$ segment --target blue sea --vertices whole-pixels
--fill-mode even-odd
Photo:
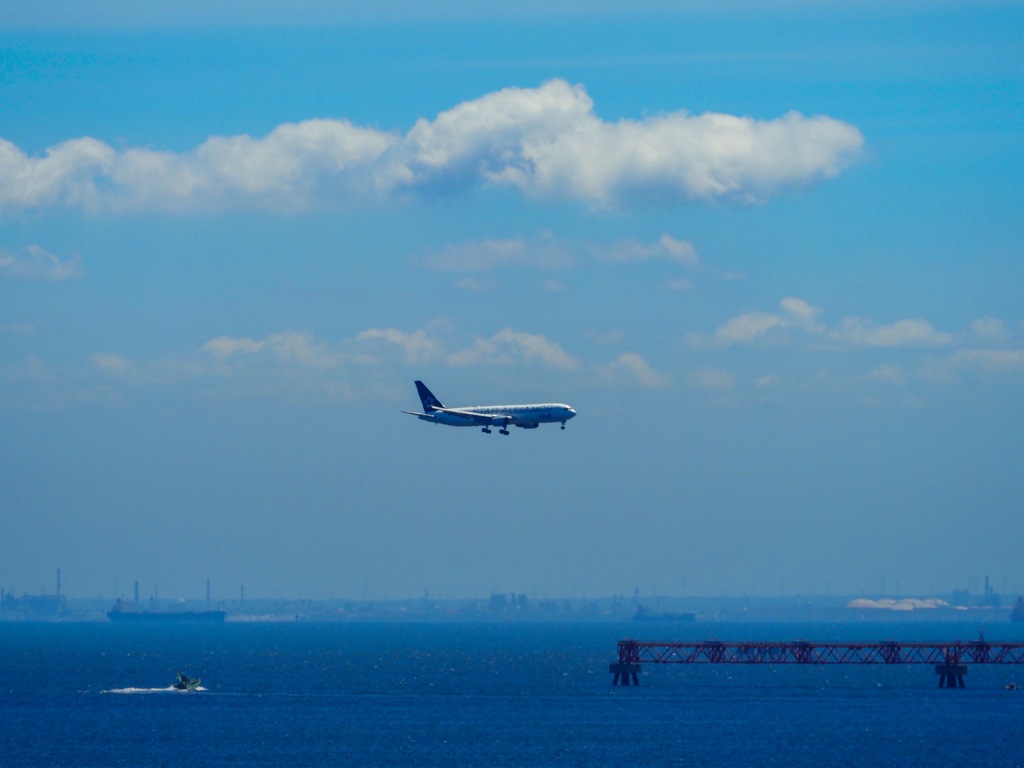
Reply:
[[[1024,668],[971,666],[964,689],[939,689],[933,669],[927,666],[861,667],[646,666],[639,687],[613,687],[608,669],[619,639],[668,640],[952,640],[977,638],[959,625],[741,625],[362,623],[240,623],[158,626],[75,623],[0,623],[0,766],[524,766],[1024,766],[1024,691],[1005,690],[1008,681],[1024,686]],[[204,691],[186,694],[169,689],[178,669],[202,678]],[[988,640],[1020,641],[1007,625],[985,632]]]

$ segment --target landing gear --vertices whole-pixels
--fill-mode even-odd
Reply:
[[[503,428],[499,430],[499,433],[505,435],[509,435],[509,431],[505,428]]]
[[[565,430],[566,426],[564,420],[561,424],[561,429],[564,430]]]
[[[490,434],[492,430],[488,427],[483,427],[482,430],[483,433]]]

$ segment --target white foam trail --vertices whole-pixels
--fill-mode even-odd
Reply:
[[[105,690],[100,693],[123,694],[146,694],[169,693],[184,693],[204,691],[209,690],[202,686],[197,687],[190,691],[178,689],[173,686],[169,686],[161,688],[146,688],[130,687]]]

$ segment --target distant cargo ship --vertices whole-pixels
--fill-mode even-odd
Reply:
[[[107,613],[108,618],[115,622],[208,622],[221,623],[225,620],[226,612],[221,610],[188,611],[158,610],[139,610],[132,604],[118,600],[113,609]]]

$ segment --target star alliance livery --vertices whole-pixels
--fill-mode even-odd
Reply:
[[[472,426],[481,426],[484,433],[491,433],[491,426],[498,426],[500,434],[509,435],[508,425],[526,429],[535,429],[542,423],[561,423],[561,429],[565,430],[565,423],[576,416],[575,410],[566,404],[556,403],[516,405],[494,405],[451,408],[445,407],[422,382],[417,380],[415,384],[423,406],[423,412],[402,411],[420,419],[438,424],[461,427]]]

